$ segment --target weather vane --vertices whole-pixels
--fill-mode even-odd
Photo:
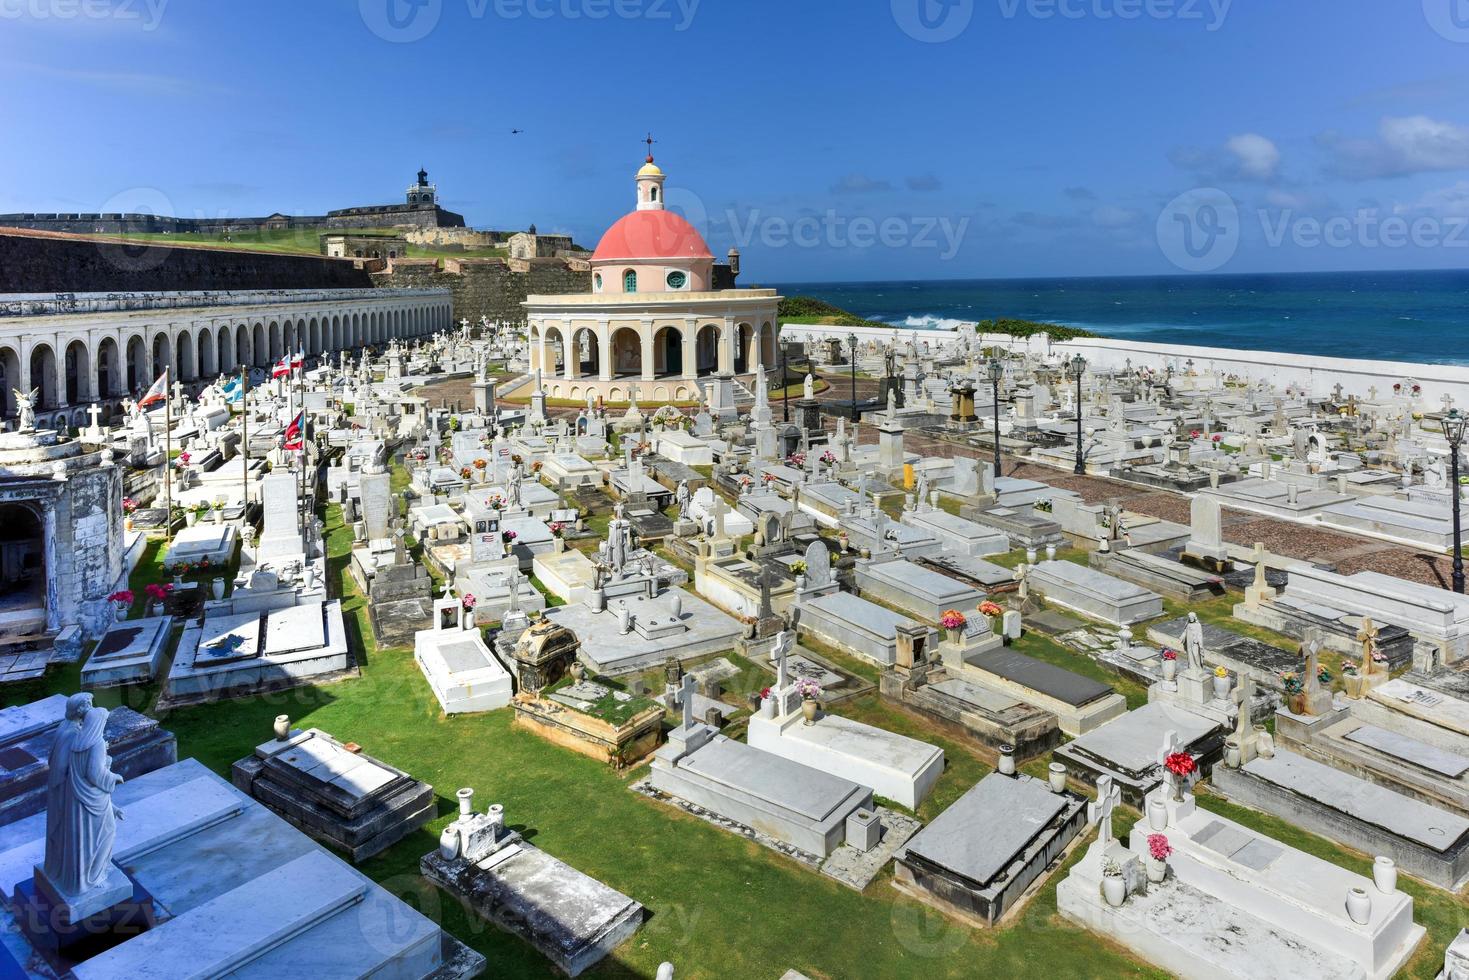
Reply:
[[[655,141],[650,132],[644,141],[647,145],[648,149],[647,161],[651,163],[654,159],[653,154],[653,146]]]

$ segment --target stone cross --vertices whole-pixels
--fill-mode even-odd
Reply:
[[[1376,386],[1370,386],[1368,390],[1369,400],[1374,401],[1377,399],[1378,390]]]
[[[1028,564],[1022,562],[1015,569],[1015,580],[1018,584],[1017,592],[1017,596],[1022,602],[1029,599],[1029,577],[1030,569]]]
[[[1362,653],[1360,671],[1363,677],[1371,676],[1376,670],[1375,659],[1377,652],[1377,641],[1379,630],[1370,616],[1363,616],[1361,627],[1356,635],[1358,642],[1362,644]]]
[[[1242,750],[1254,736],[1252,718],[1252,704],[1255,688],[1253,676],[1247,671],[1240,671],[1238,685],[1235,692],[1239,705],[1235,733]]]
[[[1114,788],[1112,775],[1100,775],[1097,782],[1098,797],[1096,802],[1091,805],[1091,817],[1099,826],[1097,840],[1104,852],[1114,839],[1112,820],[1120,792]]]
[[[90,426],[92,431],[100,431],[101,406],[94,402],[89,406],[88,411],[91,425]]]
[[[683,675],[681,687],[679,693],[682,712],[682,725],[684,729],[690,729],[695,725],[694,692],[696,684],[694,676],[687,673]]]
[[[777,676],[776,691],[785,689],[787,682],[787,658],[794,645],[794,636],[787,631],[783,630],[776,636],[770,656],[777,668]]]
[[[726,530],[725,517],[730,511],[727,503],[721,495],[716,494],[710,510],[713,519],[714,535],[715,540],[723,540],[727,537]]]
[[[1445,393],[1441,399],[1444,413],[1447,413],[1453,409],[1454,400],[1451,394]]]
[[[1160,767],[1165,784],[1172,799],[1181,795],[1177,784],[1179,777],[1176,776],[1163,764],[1169,756],[1180,751],[1179,739],[1176,731],[1170,730],[1165,733],[1162,745],[1157,756],[1157,762]]]

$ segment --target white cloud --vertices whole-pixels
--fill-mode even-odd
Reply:
[[[1341,175],[1360,179],[1411,175],[1417,173],[1469,169],[1469,129],[1454,123],[1417,115],[1405,117],[1386,117],[1380,122],[1377,139],[1349,138],[1335,132],[1323,133],[1317,140],[1332,156],[1331,170]]]
[[[1439,217],[1469,217],[1469,181],[1459,181],[1452,185],[1427,192],[1415,203],[1410,205],[1398,205],[1394,209],[1397,214],[1418,214]]]
[[[1248,133],[1231,137],[1224,146],[1234,156],[1240,177],[1263,181],[1274,180],[1281,157],[1279,150],[1274,142],[1259,134]]]
[[[1090,212],[1091,219],[1095,225],[1101,228],[1114,229],[1123,228],[1133,225],[1140,217],[1139,213],[1133,210],[1110,205],[1101,205]]]

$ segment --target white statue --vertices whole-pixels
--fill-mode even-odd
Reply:
[[[35,430],[36,424],[34,406],[39,396],[39,387],[26,394],[18,389],[12,389],[16,402],[18,417],[17,432],[31,432]]]
[[[97,887],[109,876],[117,823],[123,813],[112,804],[112,793],[124,780],[111,771],[104,732],[109,713],[106,709],[93,706],[91,694],[76,694],[67,701],[66,717],[59,729],[49,757],[45,851],[43,872],[47,880],[67,896],[79,896]]]
[[[812,374],[808,373],[805,377],[804,382],[804,399],[813,401],[815,392],[814,385],[814,378]]]
[[[1188,669],[1198,671],[1203,669],[1204,642],[1202,625],[1195,612],[1189,612],[1188,621],[1183,638],[1184,651],[1188,661]]]

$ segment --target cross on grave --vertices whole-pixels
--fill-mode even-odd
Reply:
[[[1160,767],[1164,783],[1167,788],[1170,799],[1177,799],[1181,797],[1181,789],[1178,784],[1179,778],[1164,764],[1169,756],[1178,753],[1181,749],[1177,732],[1172,729],[1165,733],[1162,745],[1157,756],[1157,762]]]
[[[794,638],[788,631],[782,630],[775,638],[770,656],[777,669],[776,689],[781,690],[787,685],[787,659],[789,654],[794,646]]]
[[[683,675],[679,694],[680,704],[682,711],[682,727],[690,730],[695,724],[694,693],[696,682],[693,675],[687,673]]]
[[[1376,386],[1370,386],[1368,390],[1369,396],[1369,400],[1374,401],[1377,399],[1378,390]]]
[[[1355,637],[1362,646],[1362,650],[1360,672],[1363,677],[1369,677],[1376,671],[1377,639],[1380,631],[1370,616],[1364,616],[1359,630]]]
[[[1104,774],[1097,778],[1098,799],[1090,805],[1092,821],[1099,825],[1097,842],[1104,851],[1114,840],[1112,823],[1113,815],[1120,798],[1120,790],[1114,787],[1113,776]]]
[[[730,512],[729,506],[721,495],[716,494],[710,509],[713,520],[714,536],[715,540],[723,540],[727,537],[725,519]]]
[[[1242,750],[1246,745],[1248,740],[1253,738],[1252,708],[1255,686],[1253,676],[1247,671],[1240,671],[1238,685],[1235,690],[1234,695],[1239,705],[1235,733]]]
[[[1453,409],[1454,401],[1453,396],[1446,392],[1441,398],[1441,403],[1443,407],[1443,410],[1446,414]]]
[[[1332,393],[1333,402],[1337,404],[1341,403],[1343,396],[1343,386],[1339,383],[1334,385]]]
[[[88,411],[90,419],[90,428],[94,431],[100,430],[100,425],[101,409],[100,405],[94,402],[89,406]]]

